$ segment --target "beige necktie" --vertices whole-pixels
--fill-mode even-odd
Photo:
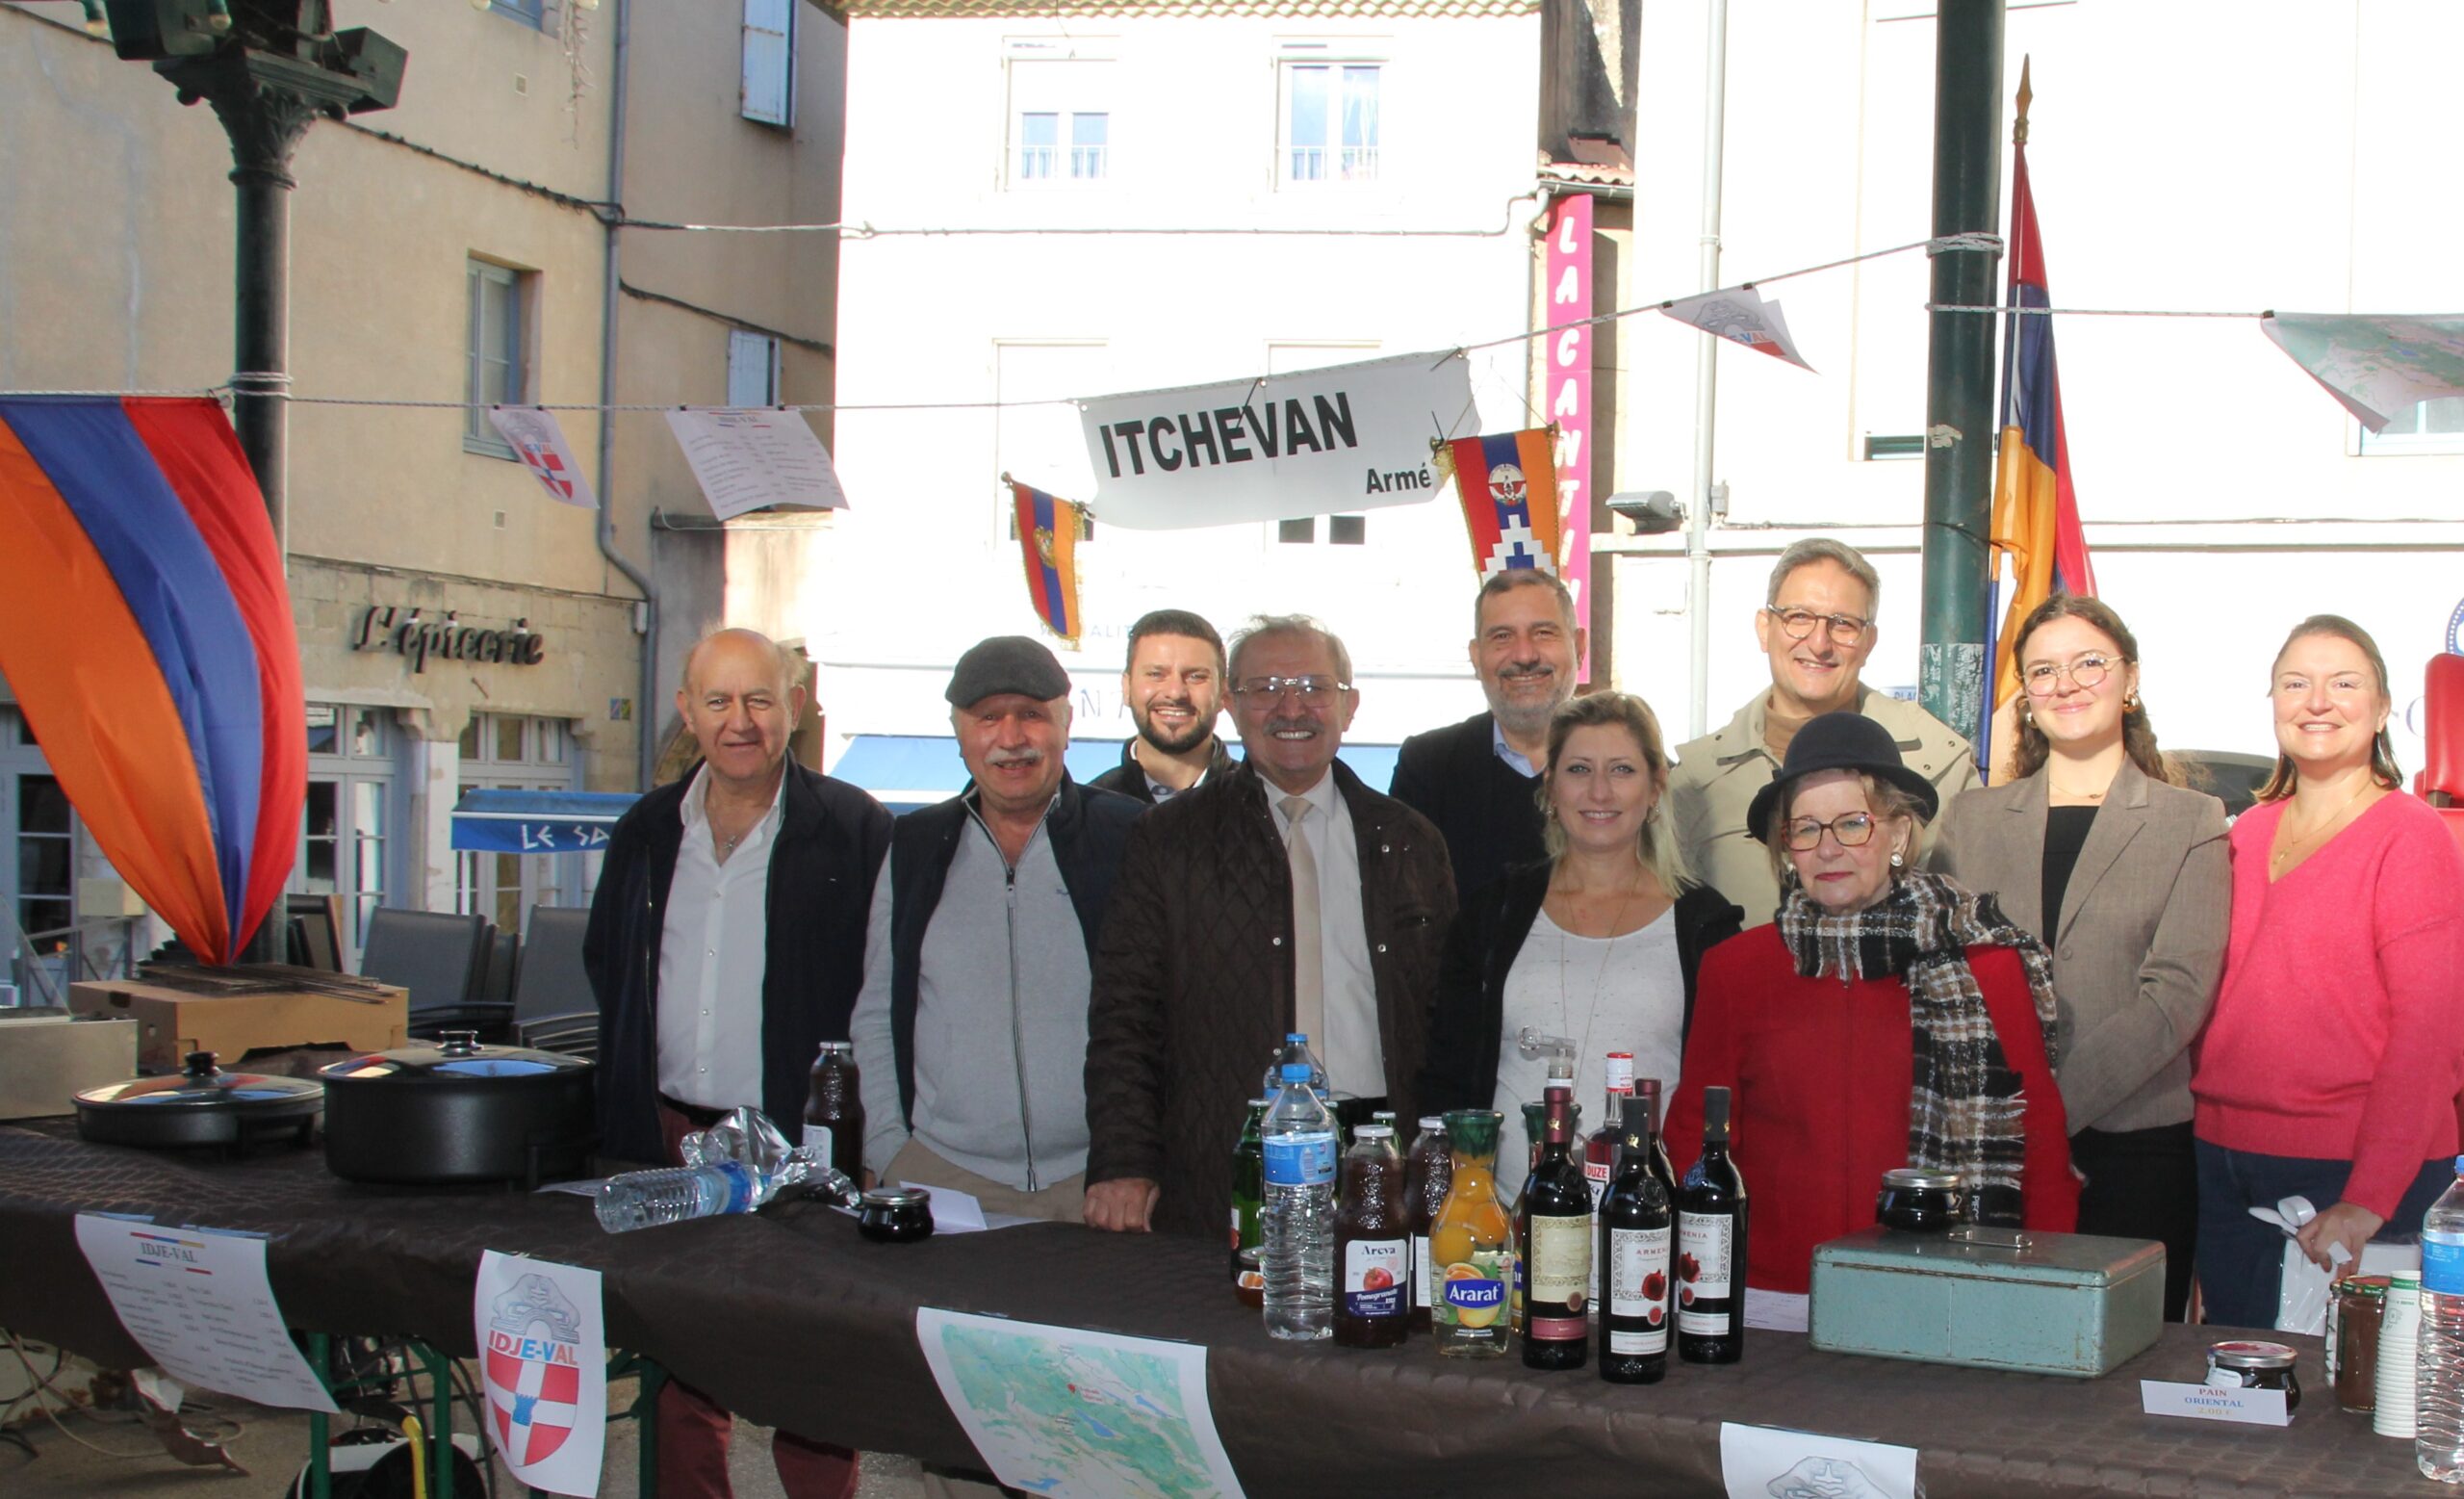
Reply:
[[[1295,1029],[1307,1035],[1313,1049],[1322,1060],[1327,1054],[1327,1043],[1323,1031],[1323,978],[1322,953],[1322,921],[1317,860],[1300,825],[1313,808],[1303,796],[1286,796],[1279,802],[1288,818],[1286,834],[1293,896],[1295,999]]]

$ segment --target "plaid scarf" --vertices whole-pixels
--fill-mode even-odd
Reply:
[[[1870,908],[1840,916],[1824,911],[1791,879],[1776,920],[1802,977],[1835,973],[1843,981],[1898,974],[1910,992],[1913,1052],[1910,1121],[1910,1165],[1959,1173],[1969,1195],[1973,1220],[1985,1224],[2019,1226],[2024,1138],[2021,1076],[2009,1064],[1964,950],[1970,945],[2001,945],[2017,949],[2025,969],[2048,1061],[2054,1061],[2056,1011],[2048,950],[2039,939],[2007,918],[1993,894],[1974,892],[1938,874],[1911,868],[1898,873],[1891,892]]]

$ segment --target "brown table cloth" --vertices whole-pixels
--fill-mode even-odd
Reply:
[[[2106,1379],[2083,1382],[1820,1354],[1797,1334],[1753,1333],[1742,1365],[1712,1370],[1675,1362],[1659,1386],[1612,1388],[1591,1372],[1534,1375],[1514,1360],[1441,1360],[1424,1339],[1385,1354],[1273,1342],[1229,1294],[1221,1251],[1206,1244],[1043,1225],[887,1247],[861,1240],[851,1218],[806,1202],[759,1214],[608,1236],[574,1195],[375,1189],[336,1181],[312,1150],[234,1161],[86,1145],[64,1123],[0,1130],[0,1324],[109,1363],[143,1364],[77,1250],[71,1216],[90,1209],[270,1233],[270,1279],[289,1322],[307,1331],[409,1335],[466,1356],[473,1353],[471,1289],[482,1249],[522,1253],[602,1270],[609,1343],[648,1355],[748,1418],[831,1440],[972,1466],[972,1447],[940,1398],[912,1331],[919,1305],[1205,1344],[1215,1423],[1249,1493],[1721,1494],[1718,1431],[1723,1420],[1765,1424],[1915,1446],[1931,1499],[2092,1494],[2343,1496],[2406,1491],[2420,1485],[2409,1442],[2385,1439],[2332,1406],[2315,1340],[2297,1339],[2306,1400],[2285,1430],[2153,1418],[2139,1412],[2141,1378],[2196,1382],[2214,1329],[2169,1328],[2158,1346]]]

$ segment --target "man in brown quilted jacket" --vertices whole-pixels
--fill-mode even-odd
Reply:
[[[1221,1234],[1230,1209],[1230,1148],[1282,1036],[1298,1027],[1301,1004],[1322,1010],[1322,1033],[1311,1035],[1335,1093],[1383,1098],[1405,1119],[1414,1117],[1411,1090],[1426,1049],[1428,1002],[1456,900],[1446,848],[1433,824],[1399,802],[1370,789],[1335,757],[1358,705],[1347,650],[1321,623],[1299,616],[1260,617],[1232,640],[1228,679],[1245,760],[1143,816],[1130,834],[1094,965],[1086,1081],[1090,1133],[1085,1222],[1104,1229]],[[1294,918],[1295,867],[1319,886],[1314,995],[1296,995],[1296,955],[1314,943]]]

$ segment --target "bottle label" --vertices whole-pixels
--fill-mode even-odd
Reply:
[[[1560,1304],[1578,1314],[1585,1305],[1589,1279],[1591,1236],[1588,1217],[1534,1215],[1530,1221],[1530,1265],[1527,1295],[1530,1303]]]
[[[1586,1160],[1584,1167],[1586,1182],[1589,1188],[1592,1212],[1596,1215],[1611,1179],[1613,1162],[1604,1160],[1601,1161]]]
[[[1609,1354],[1621,1356],[1646,1356],[1665,1354],[1667,1346],[1668,1331],[1664,1326],[1649,1331],[1610,1331],[1607,1336],[1607,1346]]]
[[[1647,1330],[1621,1334],[1645,1346],[1619,1347],[1612,1342],[1612,1351],[1644,1354],[1664,1352],[1667,1338],[1668,1274],[1671,1255],[1671,1230],[1664,1227],[1652,1229],[1611,1229],[1609,1237],[1609,1316],[1622,1319],[1638,1319],[1650,1325]]]
[[[1314,1186],[1332,1182],[1336,1173],[1335,1134],[1330,1131],[1277,1136],[1264,1141],[1264,1172],[1267,1184],[1278,1186]]]
[[[1405,1239],[1378,1240],[1358,1239],[1345,1245],[1343,1268],[1343,1309],[1348,1316],[1384,1319],[1404,1315],[1403,1287],[1409,1278],[1409,1244]]]
[[[1229,1235],[1228,1248],[1237,1251],[1241,1246],[1241,1210],[1237,1202],[1231,1205],[1229,1215]]]
[[[1476,1251],[1468,1259],[1446,1265],[1432,1277],[1439,1286],[1438,1299],[1431,1310],[1437,1325],[1482,1331],[1497,1324],[1506,1311],[1506,1279],[1512,1253],[1502,1248],[1488,1251]]]
[[[2464,1295],[2464,1230],[2440,1228],[2424,1230],[2422,1244],[2422,1291],[2443,1295]]]
[[[1691,1309],[1697,1301],[1728,1303],[1732,1299],[1732,1246],[1734,1219],[1727,1214],[1697,1214],[1681,1212],[1677,1216],[1678,1327],[1680,1331],[1701,1335],[1725,1335],[1733,1330],[1733,1314],[1725,1305],[1716,1311],[1698,1312]]]
[[[1430,1308],[1429,1276],[1429,1243],[1427,1235],[1414,1235],[1410,1244],[1413,1296],[1415,1310],[1425,1311]]]
[[[726,1184],[727,1195],[725,1204],[718,1210],[723,1214],[746,1213],[753,1208],[754,1179],[748,1168],[740,1163],[728,1160],[704,1169],[717,1173]]]
[[[818,1160],[825,1164],[833,1163],[833,1135],[831,1125],[807,1123],[802,1127],[800,1138],[801,1146],[810,1150]]]

